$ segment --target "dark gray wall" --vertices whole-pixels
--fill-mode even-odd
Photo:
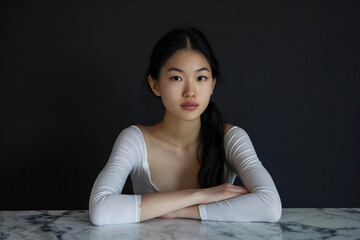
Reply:
[[[143,1],[2,1],[0,5],[1,48],[0,123],[0,179],[1,189],[0,210],[23,209],[86,209],[92,184],[109,157],[114,141],[121,130],[132,124],[152,124],[161,118],[162,108],[149,94],[142,92],[142,81],[152,47],[161,35],[172,28],[191,25],[200,28],[208,37],[218,57],[223,77],[216,90],[214,100],[230,123],[243,127],[251,137],[260,159],[273,177],[282,198],[284,207],[360,207],[359,171],[360,121],[359,101],[360,59],[359,54],[360,32],[359,1],[291,1],[285,2],[261,1]]]

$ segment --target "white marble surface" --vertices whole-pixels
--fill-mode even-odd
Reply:
[[[293,240],[302,239],[360,239],[360,208],[344,209],[325,208],[323,209],[283,209],[283,214],[281,220],[277,223],[259,223],[219,222],[188,220],[184,219],[155,219],[141,223],[104,226],[95,226],[90,223],[89,218],[88,211],[0,211],[0,239],[97,239],[184,239],[188,240],[195,239],[219,239],[223,240],[238,239],[244,239],[248,240],[257,239],[289,239]]]

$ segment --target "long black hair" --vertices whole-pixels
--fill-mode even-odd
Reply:
[[[199,134],[197,150],[197,158],[201,166],[198,172],[198,181],[201,188],[216,186],[225,182],[225,169],[228,165],[225,154],[224,145],[224,121],[219,111],[213,102],[210,100],[209,104],[201,116],[201,126]],[[220,79],[220,72],[218,64],[212,49],[208,41],[203,33],[197,29],[193,28],[176,29],[169,32],[160,39],[156,44],[151,55],[148,69],[146,73],[146,78],[150,75],[153,79],[158,80],[160,71],[169,57],[177,51],[181,49],[189,49],[201,52],[206,58],[211,66],[212,76],[218,83]],[[151,87],[148,85],[151,92]]]

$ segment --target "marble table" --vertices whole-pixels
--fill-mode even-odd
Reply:
[[[254,222],[250,223],[202,221],[182,219],[155,219],[140,223],[102,226],[93,226],[89,220],[88,210],[66,211],[0,211],[0,239],[118,239],[184,239],[188,240],[195,239],[218,239],[222,240],[241,239],[251,240],[252,239],[289,239],[293,240],[302,239],[360,239],[360,208],[342,209],[335,208],[303,209],[288,208],[283,210],[282,218],[278,223],[271,223]]]

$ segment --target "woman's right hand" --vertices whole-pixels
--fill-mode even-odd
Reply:
[[[229,183],[225,183],[214,187],[199,189],[199,191],[201,194],[201,203],[199,204],[204,204],[216,202],[228,199],[246,194],[250,193],[249,192],[245,187],[233,185]]]

